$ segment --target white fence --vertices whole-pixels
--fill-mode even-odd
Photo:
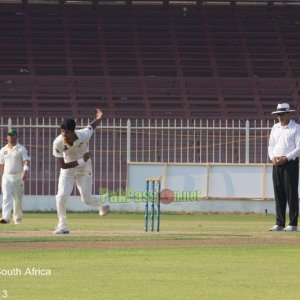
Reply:
[[[94,193],[99,194],[103,189],[112,191],[125,190],[127,182],[127,162],[181,163],[199,163],[242,164],[255,163],[261,164],[268,163],[267,149],[268,136],[274,121],[227,121],[199,120],[195,121],[179,120],[137,120],[131,121],[119,119],[103,120],[90,142],[90,150],[93,154],[92,157],[94,169]],[[6,131],[8,126],[15,128],[19,131],[19,142],[26,146],[31,157],[31,168],[30,179],[26,187],[26,195],[54,195],[56,191],[59,170],[52,154],[52,143],[54,139],[60,132],[61,119],[53,118],[34,119],[30,118],[16,118],[8,119],[0,118],[0,143],[2,147],[6,142]],[[78,127],[86,126],[91,120],[81,119],[77,121]]]

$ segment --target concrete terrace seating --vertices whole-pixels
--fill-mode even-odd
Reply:
[[[102,107],[107,118],[176,118],[266,119],[270,118],[269,113],[279,101],[289,101],[295,109],[299,101],[300,55],[300,10],[300,6],[260,5],[129,5],[106,5],[103,1],[102,5],[26,4],[0,4],[0,109],[3,116],[61,116],[89,117],[95,107]]]

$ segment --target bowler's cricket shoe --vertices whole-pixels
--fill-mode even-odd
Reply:
[[[109,205],[107,204],[102,206],[101,206],[99,211],[99,215],[102,216],[106,216],[109,212]]]
[[[6,221],[6,220],[2,218],[0,221],[1,224],[8,224],[9,222],[10,221]]]
[[[68,234],[71,232],[67,229],[58,228],[52,233],[57,234]]]

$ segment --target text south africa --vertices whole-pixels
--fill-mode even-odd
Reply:
[[[0,276],[51,276],[52,274],[52,273],[51,269],[45,269],[32,267],[28,267],[23,269],[16,267],[14,268],[6,269],[0,268]]]

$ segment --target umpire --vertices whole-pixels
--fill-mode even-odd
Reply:
[[[272,114],[276,115],[278,122],[272,128],[269,139],[268,155],[273,164],[273,168],[272,175],[276,206],[276,224],[269,230],[274,231],[297,231],[297,227],[299,211],[298,183],[299,173],[299,163],[298,158],[300,155],[300,125],[290,118],[290,112],[294,112],[296,110],[291,110],[289,104],[283,103],[278,105],[276,111],[272,112]],[[288,203],[289,209],[289,225],[285,227],[286,207]]]

